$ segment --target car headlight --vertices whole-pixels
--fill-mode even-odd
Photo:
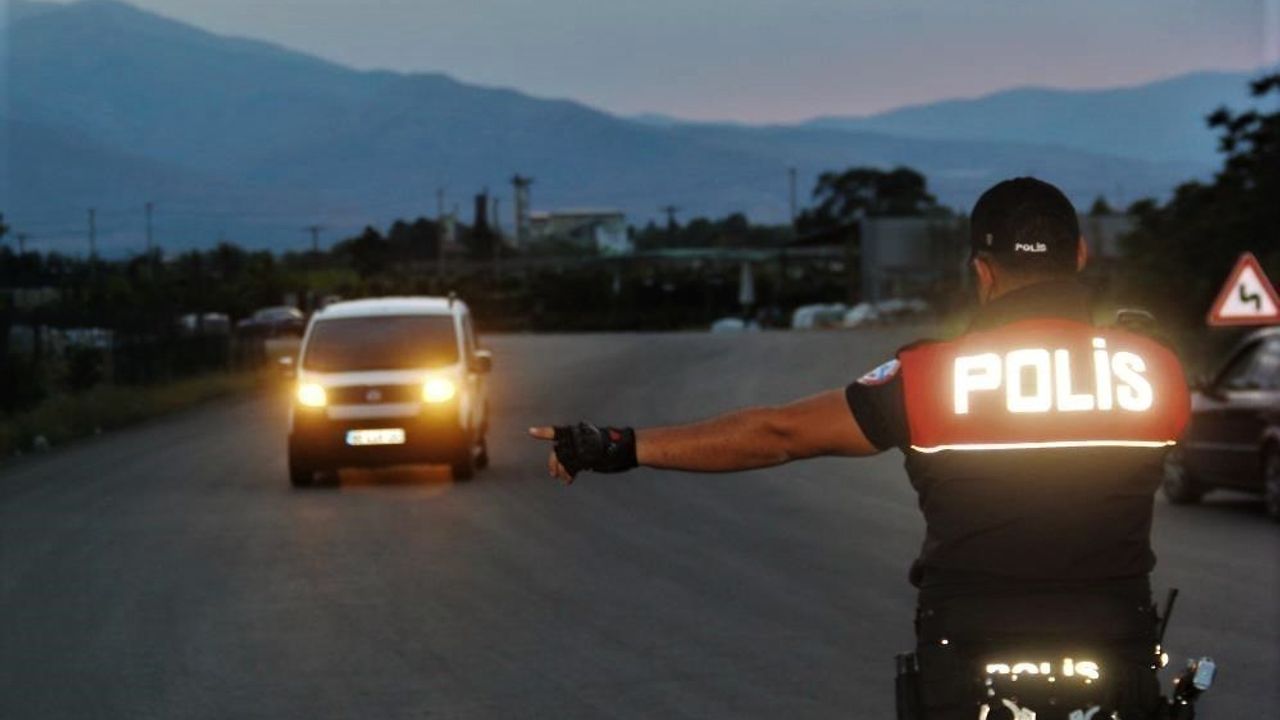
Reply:
[[[327,403],[327,393],[323,387],[314,383],[303,383],[298,386],[296,394],[297,400],[301,405],[308,407],[317,408],[324,407]]]
[[[422,396],[424,401],[428,403],[442,403],[450,400],[456,395],[456,386],[451,380],[444,378],[431,378],[424,382]]]

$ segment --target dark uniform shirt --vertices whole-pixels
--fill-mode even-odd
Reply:
[[[880,449],[900,448],[927,523],[926,539],[910,574],[924,601],[963,595],[1053,587],[1118,587],[1142,594],[1155,559],[1149,544],[1153,497],[1160,480],[1163,457],[1185,425],[1190,403],[1181,370],[1171,351],[1151,339],[1123,329],[1092,326],[1088,290],[1075,282],[1046,282],[1013,291],[982,307],[967,332],[953,341],[919,343],[900,349],[894,358],[846,388],[847,401],[866,437]]]

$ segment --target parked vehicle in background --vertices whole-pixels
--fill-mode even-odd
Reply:
[[[793,311],[790,325],[793,329],[854,328],[916,318],[929,312],[931,306],[925,301],[918,298],[891,298],[876,303],[860,302],[851,307],[842,303],[820,304],[800,306]]]
[[[1172,503],[1189,503],[1197,501],[1207,492],[1216,488],[1227,488],[1263,494],[1268,514],[1280,520],[1280,326],[1254,331],[1234,348],[1217,373],[1195,387],[1192,397],[1192,420],[1181,442],[1170,453],[1166,461],[1163,492]]]
[[[260,309],[254,312],[251,317],[240,320],[236,325],[236,332],[243,336],[275,337],[282,335],[290,335],[301,336],[306,328],[306,317],[298,308],[290,306],[275,306]]]
[[[747,332],[756,332],[761,329],[760,324],[754,320],[747,320],[737,317],[726,317],[715,320],[710,326],[709,331],[714,334],[725,334]]]
[[[189,313],[178,317],[178,326],[181,333],[185,335],[228,335],[232,329],[229,316],[224,313],[216,312],[208,312],[203,314]]]
[[[831,303],[829,304],[816,304],[800,306],[793,311],[790,325],[791,329],[806,329],[835,328],[841,326],[844,315],[849,308],[843,303]]]
[[[310,486],[318,473],[330,475],[342,467],[441,463],[450,465],[455,479],[466,480],[487,464],[488,384],[492,356],[477,345],[467,304],[453,298],[393,297],[333,303],[314,314],[303,339],[296,366],[296,388],[291,410],[288,446],[290,480],[294,486]]]

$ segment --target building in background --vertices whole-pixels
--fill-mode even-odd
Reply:
[[[860,282],[862,299],[874,303],[893,298],[912,298],[932,295],[934,290],[945,284],[963,283],[967,256],[967,230],[962,230],[952,220],[914,217],[875,217],[861,219],[858,224],[858,239],[860,255]]]
[[[1079,219],[1080,229],[1087,242],[1091,262],[1096,261],[1110,262],[1119,259],[1122,255],[1121,238],[1133,231],[1137,224],[1135,216],[1124,214],[1106,214],[1104,215],[1081,215]]]
[[[874,303],[892,298],[918,297],[944,285],[967,285],[969,278],[967,264],[969,253],[967,221],[913,217],[875,217],[861,219],[847,237],[858,245],[859,253],[861,298]],[[1130,215],[1110,214],[1106,215],[1083,215],[1079,217],[1080,228],[1089,246],[1090,262],[1095,272],[1108,273],[1122,254],[1121,239],[1133,230],[1136,220]]]
[[[536,211],[529,214],[529,244],[550,247],[559,246],[569,248],[594,251],[602,255],[629,255],[635,250],[628,234],[625,214],[617,210],[568,210],[564,211]]]

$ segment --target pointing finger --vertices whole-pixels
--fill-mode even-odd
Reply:
[[[544,440],[554,440],[555,435],[554,428],[549,426],[537,426],[535,427],[530,427],[528,432],[531,437]]]

